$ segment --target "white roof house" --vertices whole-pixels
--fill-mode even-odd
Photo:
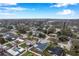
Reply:
[[[19,38],[19,36],[16,40],[20,42],[23,42],[24,40]]]
[[[46,39],[40,39],[39,38],[38,43],[48,43],[50,41]]]
[[[20,53],[24,51],[24,49],[22,48],[16,48],[12,47],[12,48],[7,50],[7,52],[14,56],[16,56],[20,54]]]
[[[28,40],[26,40],[26,45],[32,45],[36,43],[36,41],[32,40],[34,41]]]
[[[18,50],[17,52],[11,49],[10,49],[8,50],[7,51],[7,52],[14,56],[18,55],[19,54]]]

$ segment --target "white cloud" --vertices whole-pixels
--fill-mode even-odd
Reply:
[[[1,13],[0,11],[0,15],[7,16],[15,16],[15,14],[9,13],[5,12],[7,13]]]
[[[60,15],[65,15],[74,14],[75,12],[73,10],[67,9],[59,12],[56,13]]]
[[[0,7],[5,6],[13,5],[17,5],[17,3],[0,3]]]
[[[62,3],[60,2],[65,3],[69,3],[74,2],[72,3],[76,2],[74,3],[79,3],[79,0],[6,0],[8,1],[4,0],[0,0],[0,2],[4,2],[7,3],[5,2],[10,3],[8,2],[12,3],[15,2],[19,3],[17,2],[22,3]]]
[[[13,5],[17,5],[15,4],[19,1],[17,0],[1,0],[0,3],[3,3]]]
[[[11,11],[21,11],[26,10],[26,8],[18,7],[5,7],[6,10]]]
[[[16,5],[18,3],[4,3],[2,4],[9,5]]]
[[[52,5],[49,7],[62,7],[72,5],[76,5],[78,3],[57,3],[56,5]]]
[[[24,11],[30,11],[28,10],[34,11],[36,9],[34,8],[29,8],[17,7],[0,7],[0,15],[5,16],[13,16],[11,17],[18,15],[16,14],[21,14],[22,12],[22,14],[26,12]]]
[[[26,11],[35,11],[37,9],[33,8],[29,8],[19,7],[0,7],[0,11],[5,12],[13,12]],[[3,10],[2,11],[2,9],[3,9]]]

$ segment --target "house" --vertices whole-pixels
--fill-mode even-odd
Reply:
[[[26,40],[26,45],[31,46],[29,45],[33,45],[32,41],[28,40]]]
[[[24,42],[24,40],[18,37],[17,39],[16,37],[16,41],[20,42]]]
[[[49,43],[50,41],[45,38],[46,39],[39,38],[37,42],[38,43]]]
[[[57,34],[49,34],[50,37],[57,38]]]
[[[34,37],[35,36],[39,36],[40,31],[32,31]]]
[[[6,52],[6,48],[8,47],[5,46],[0,44],[0,56],[4,56],[8,55]]]
[[[34,45],[34,47],[37,51],[42,52],[48,47],[48,44],[46,43],[38,43]]]
[[[23,38],[27,38],[27,34],[21,34],[20,37]]]
[[[63,49],[59,47],[53,47],[55,48],[50,48],[49,51],[50,54],[57,56],[64,56],[65,54]]]
[[[20,47],[15,47],[17,48],[13,47],[12,48],[7,50],[7,52],[13,56],[16,56],[20,54],[24,51],[24,49]]]
[[[62,30],[60,28],[56,28],[56,33],[60,31]]]
[[[70,50],[72,46],[72,38],[68,37],[69,41],[64,43],[58,43],[58,45],[62,48],[67,48],[65,49]]]
[[[34,49],[35,49],[40,52],[43,52],[48,46],[48,42],[50,41],[43,39],[39,39],[37,43],[34,45]]]
[[[3,27],[1,28],[0,29],[1,34],[2,33],[5,33],[11,30],[8,29]]]
[[[12,33],[6,33],[3,35],[3,39],[4,38],[7,40],[12,41],[10,40],[15,40],[18,36]]]

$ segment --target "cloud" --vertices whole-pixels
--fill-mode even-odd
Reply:
[[[18,7],[5,7],[5,10],[12,11],[21,11],[26,10],[26,8]]]
[[[6,0],[8,1],[4,0],[1,0],[0,3],[6,4],[10,5],[8,4],[12,5],[16,5],[18,1],[16,0]]]
[[[25,12],[27,12],[27,11],[35,11],[36,9],[35,8],[25,8],[25,7],[21,7],[21,6],[8,6],[8,5],[7,6],[0,6],[0,17],[2,15],[2,16],[6,16],[8,17],[11,16],[13,17],[19,15],[19,14],[24,14]],[[11,5],[15,5],[15,4],[11,4]],[[4,5],[2,2],[3,5]],[[5,4],[6,5],[6,4]],[[10,4],[9,5],[10,5]]]
[[[60,15],[65,15],[74,14],[75,12],[73,10],[67,9],[59,12],[56,13]]]
[[[30,10],[36,10],[33,8],[29,8],[17,7],[12,7],[8,8],[8,7],[4,9],[14,11],[19,11]]]
[[[71,5],[76,5],[78,3],[58,3],[54,5],[49,6],[52,7],[63,7]]]
[[[17,6],[15,7],[9,7],[5,6],[7,7],[0,7],[0,11],[3,12],[11,12],[11,13],[15,12],[19,12],[30,11],[35,11],[37,9],[33,8],[26,8]]]
[[[6,12],[6,13],[3,12],[2,14],[0,11],[0,17],[1,15],[4,16],[17,16],[15,14],[9,13]]]
[[[15,5],[17,5],[17,3],[0,3],[0,7],[3,6]]]

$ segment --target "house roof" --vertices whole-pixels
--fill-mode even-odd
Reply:
[[[52,54],[57,54],[55,55],[61,56],[63,52],[63,49],[59,47],[54,47],[56,48],[51,48],[50,51],[52,51]]]
[[[46,43],[38,43],[33,46],[39,51],[42,52],[48,47],[48,44]]]
[[[18,36],[12,33],[6,33],[4,34],[4,38],[8,39],[6,38],[11,38],[13,40],[17,38]]]
[[[50,41],[46,39],[40,39],[39,38],[38,43],[48,43]]]
[[[14,56],[18,55],[25,50],[22,48],[13,48],[15,47],[12,48],[6,51],[9,53]]]

